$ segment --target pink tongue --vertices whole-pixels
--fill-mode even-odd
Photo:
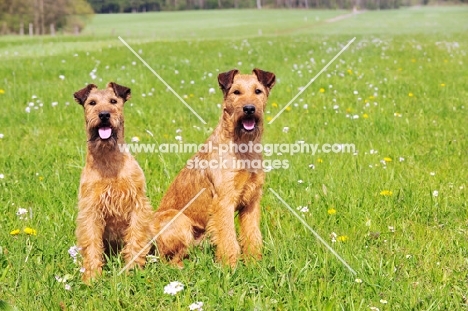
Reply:
[[[107,139],[111,136],[112,132],[112,129],[109,127],[103,127],[98,129],[99,135],[101,139]]]
[[[255,125],[255,120],[253,119],[246,119],[242,121],[242,122],[244,129],[249,131],[254,129]]]

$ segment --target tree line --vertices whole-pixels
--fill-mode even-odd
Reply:
[[[53,34],[57,31],[78,33],[94,13],[118,13],[178,10],[216,9],[241,8],[267,8],[326,9],[396,9],[403,5],[407,6],[417,4],[428,4],[429,0],[0,0],[0,34],[28,34],[32,35]],[[456,1],[468,4],[468,0],[430,0],[439,2]]]
[[[0,34],[28,34],[32,35],[53,34],[57,31],[79,32],[84,26],[87,20],[94,12],[92,6],[85,0],[0,0]]]

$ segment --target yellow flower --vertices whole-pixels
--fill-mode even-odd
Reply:
[[[445,83],[441,83],[440,86],[445,87]]]
[[[335,215],[336,213],[336,209],[332,208],[328,209],[327,213],[330,215]]]
[[[347,108],[346,111],[347,113],[351,113],[352,112],[352,108]]]
[[[21,232],[20,231],[19,229],[16,229],[12,231],[11,230],[10,235],[17,235]]]
[[[414,62],[412,63],[416,62],[416,59],[412,58],[414,59],[411,59],[411,62]]]
[[[319,158],[317,160],[318,163],[323,163],[323,159]]]
[[[285,110],[287,111],[291,111],[292,107],[291,109],[291,106],[287,106]]]
[[[337,241],[341,242],[345,242],[350,239],[349,238],[349,237],[345,235],[342,235],[337,237]]]
[[[380,193],[381,196],[390,196],[394,193],[392,191],[388,190],[382,190]]]
[[[389,157],[384,157],[384,161],[387,162],[392,162],[392,159]]]
[[[278,108],[278,104],[275,102],[273,102],[272,105],[273,108]]]
[[[375,98],[372,94],[370,97],[369,95],[369,99],[371,99],[371,100]]]
[[[348,69],[347,71],[351,76],[353,73],[351,69]]]
[[[411,97],[413,97],[415,95],[411,92],[409,92],[408,96]]]
[[[194,94],[189,94],[189,97],[192,97],[190,98],[194,97]]]
[[[363,118],[367,119],[368,118],[369,118],[368,114],[364,113],[363,116]]]
[[[320,88],[319,91],[320,93],[324,93],[325,91],[325,89],[324,88]]]
[[[39,180],[41,181],[45,178],[43,176],[39,176]]]
[[[398,68],[398,71],[402,71],[402,68]]]
[[[27,227],[25,229],[24,227],[24,231],[23,229],[24,233],[25,233],[29,235],[37,235],[37,231],[34,229]]]
[[[0,94],[4,94],[5,92],[5,90],[1,89],[0,90]]]
[[[269,115],[266,119],[267,121],[271,121],[273,118],[270,116]]]

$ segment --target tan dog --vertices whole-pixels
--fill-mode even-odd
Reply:
[[[105,90],[99,90],[93,83],[83,89],[74,93],[75,100],[84,107],[87,137],[87,151],[86,162],[81,178],[79,193],[79,208],[76,233],[78,246],[81,250],[85,271],[82,278],[86,282],[102,272],[103,258],[103,251],[117,251],[123,246],[122,255],[130,268],[136,264],[140,266],[144,266],[149,248],[142,251],[146,245],[152,238],[151,228],[154,217],[150,203],[145,193],[146,189],[145,178],[142,170],[131,154],[120,151],[119,144],[124,144],[124,124],[123,109],[124,103],[132,96],[129,88],[110,82]]]
[[[172,262],[180,266],[189,246],[195,242],[200,240],[206,231],[211,237],[212,242],[216,245],[217,260],[235,267],[241,248],[245,257],[261,258],[262,238],[260,230],[260,219],[261,215],[260,204],[264,179],[264,173],[262,168],[245,167],[254,161],[262,162],[262,152],[240,152],[240,148],[236,150],[236,146],[261,143],[263,128],[263,115],[269,93],[275,82],[275,74],[254,68],[253,74],[247,75],[238,74],[238,69],[219,74],[218,79],[219,85],[224,94],[223,111],[218,125],[204,145],[213,147],[207,152],[198,152],[181,171],[167,191],[156,213],[156,233],[161,232],[156,242],[161,256],[171,258]],[[161,231],[191,199],[195,197],[204,187],[205,189],[197,199],[178,217],[168,226],[167,230]],[[237,239],[234,218],[238,211],[240,228],[240,247]],[[234,147],[226,151],[228,144]],[[209,167],[200,166],[209,163]]]

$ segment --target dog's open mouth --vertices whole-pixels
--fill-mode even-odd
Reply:
[[[242,125],[244,130],[249,131],[255,130],[256,122],[255,118],[246,118],[242,120]]]
[[[106,140],[110,138],[112,134],[112,128],[110,127],[100,127],[98,130],[99,137],[104,140]]]

